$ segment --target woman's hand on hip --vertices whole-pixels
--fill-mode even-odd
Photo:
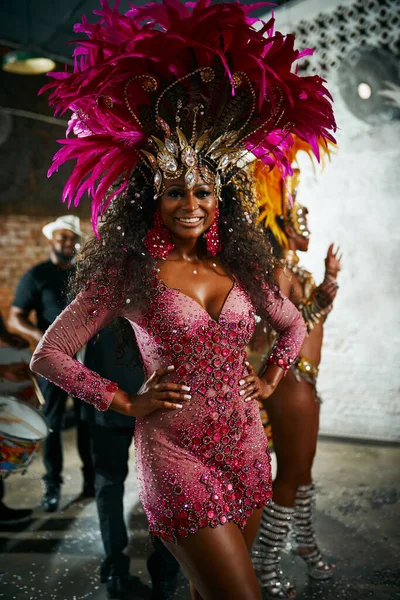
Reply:
[[[272,394],[276,386],[267,382],[266,380],[257,376],[250,363],[246,362],[246,366],[250,374],[239,381],[240,390],[239,394],[246,403],[252,400],[264,400]]]
[[[175,410],[183,409],[183,403],[190,401],[191,397],[190,392],[190,387],[169,382],[160,382],[160,379],[174,370],[173,366],[157,369],[151,376],[142,386],[136,395],[129,395],[128,398],[130,405],[129,416],[142,417],[150,414],[158,409]]]

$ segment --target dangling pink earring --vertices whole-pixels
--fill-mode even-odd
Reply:
[[[218,222],[219,216],[219,209],[217,206],[215,214],[214,220],[205,235],[207,251],[213,256],[222,251],[222,243],[219,234],[219,226]]]
[[[165,259],[171,250],[175,248],[175,246],[171,241],[170,236],[170,232],[162,221],[160,211],[158,208],[154,213],[153,222],[153,227],[147,232],[144,244],[149,253],[152,258],[158,258]]]

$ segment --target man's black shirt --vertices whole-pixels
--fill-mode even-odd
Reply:
[[[62,269],[49,260],[33,267],[22,276],[18,284],[12,305],[28,312],[35,310],[37,319],[37,327],[44,332],[54,321],[67,305],[67,286],[69,278],[74,272],[74,268],[68,269]]]
[[[131,394],[136,394],[143,382],[144,376],[142,364],[137,360],[138,352],[134,339],[123,347],[123,356],[119,356],[122,352],[112,327],[106,327],[99,332],[97,336],[88,342],[84,364],[89,368],[95,371],[105,378],[117,383],[120,389]],[[92,405],[82,401],[81,412],[81,419],[106,427],[117,427],[134,428],[135,419],[119,413],[113,410],[101,411],[96,410]]]

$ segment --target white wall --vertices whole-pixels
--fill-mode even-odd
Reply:
[[[323,260],[330,242],[339,243],[343,251],[343,270],[339,279],[340,287],[334,310],[327,319],[319,389],[324,401],[321,417],[321,433],[391,440],[400,440],[400,407],[399,400],[400,378],[400,151],[400,121],[384,124],[377,129],[355,118],[346,108],[340,96],[335,82],[337,76],[335,71],[328,78],[328,86],[333,94],[338,125],[337,139],[339,147],[337,154],[321,174],[315,175],[307,156],[300,157],[302,176],[298,199],[310,209],[309,219],[312,236],[308,254],[302,256],[302,262],[320,282],[324,268]],[[295,29],[296,7],[302,8],[298,18],[308,19],[307,6],[310,6],[310,18],[315,17],[315,2],[305,0],[294,5],[292,10],[280,10],[276,12],[277,28],[286,32],[285,15],[291,22],[291,30]],[[335,7],[339,2],[319,2],[320,11],[329,6]]]
[[[340,288],[334,308],[327,321],[320,384],[321,393],[324,400],[321,421],[321,432],[392,440],[400,439],[400,407],[399,400],[400,378],[400,268],[400,227],[400,123],[387,124],[379,130],[358,122],[347,112],[333,87],[338,122],[340,127],[337,137],[339,148],[338,152],[320,175],[315,176],[307,158],[301,157],[302,175],[298,199],[310,209],[309,219],[312,236],[309,252],[302,261],[320,281],[323,274],[323,259],[330,241],[338,243],[343,251],[343,270],[339,278]]]

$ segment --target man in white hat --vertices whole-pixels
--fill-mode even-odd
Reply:
[[[60,217],[43,227],[42,232],[48,240],[50,251],[50,259],[33,267],[25,273],[19,281],[11,309],[8,325],[21,334],[38,342],[47,329],[67,305],[67,286],[69,277],[73,274],[76,250],[82,235],[79,217],[72,215]],[[49,381],[42,379],[39,383],[46,401],[43,411],[51,430],[44,444],[43,455],[46,472],[44,477],[45,487],[43,506],[46,512],[52,512],[58,509],[62,479],[63,457],[61,439],[61,432],[67,394]],[[78,418],[77,425],[77,438],[78,448],[83,464],[83,473],[84,481],[83,494],[87,497],[94,496],[94,479],[93,466],[90,451],[90,442],[87,424],[80,420],[80,402],[76,401],[75,407]],[[30,320],[31,312],[35,313],[35,324]]]

